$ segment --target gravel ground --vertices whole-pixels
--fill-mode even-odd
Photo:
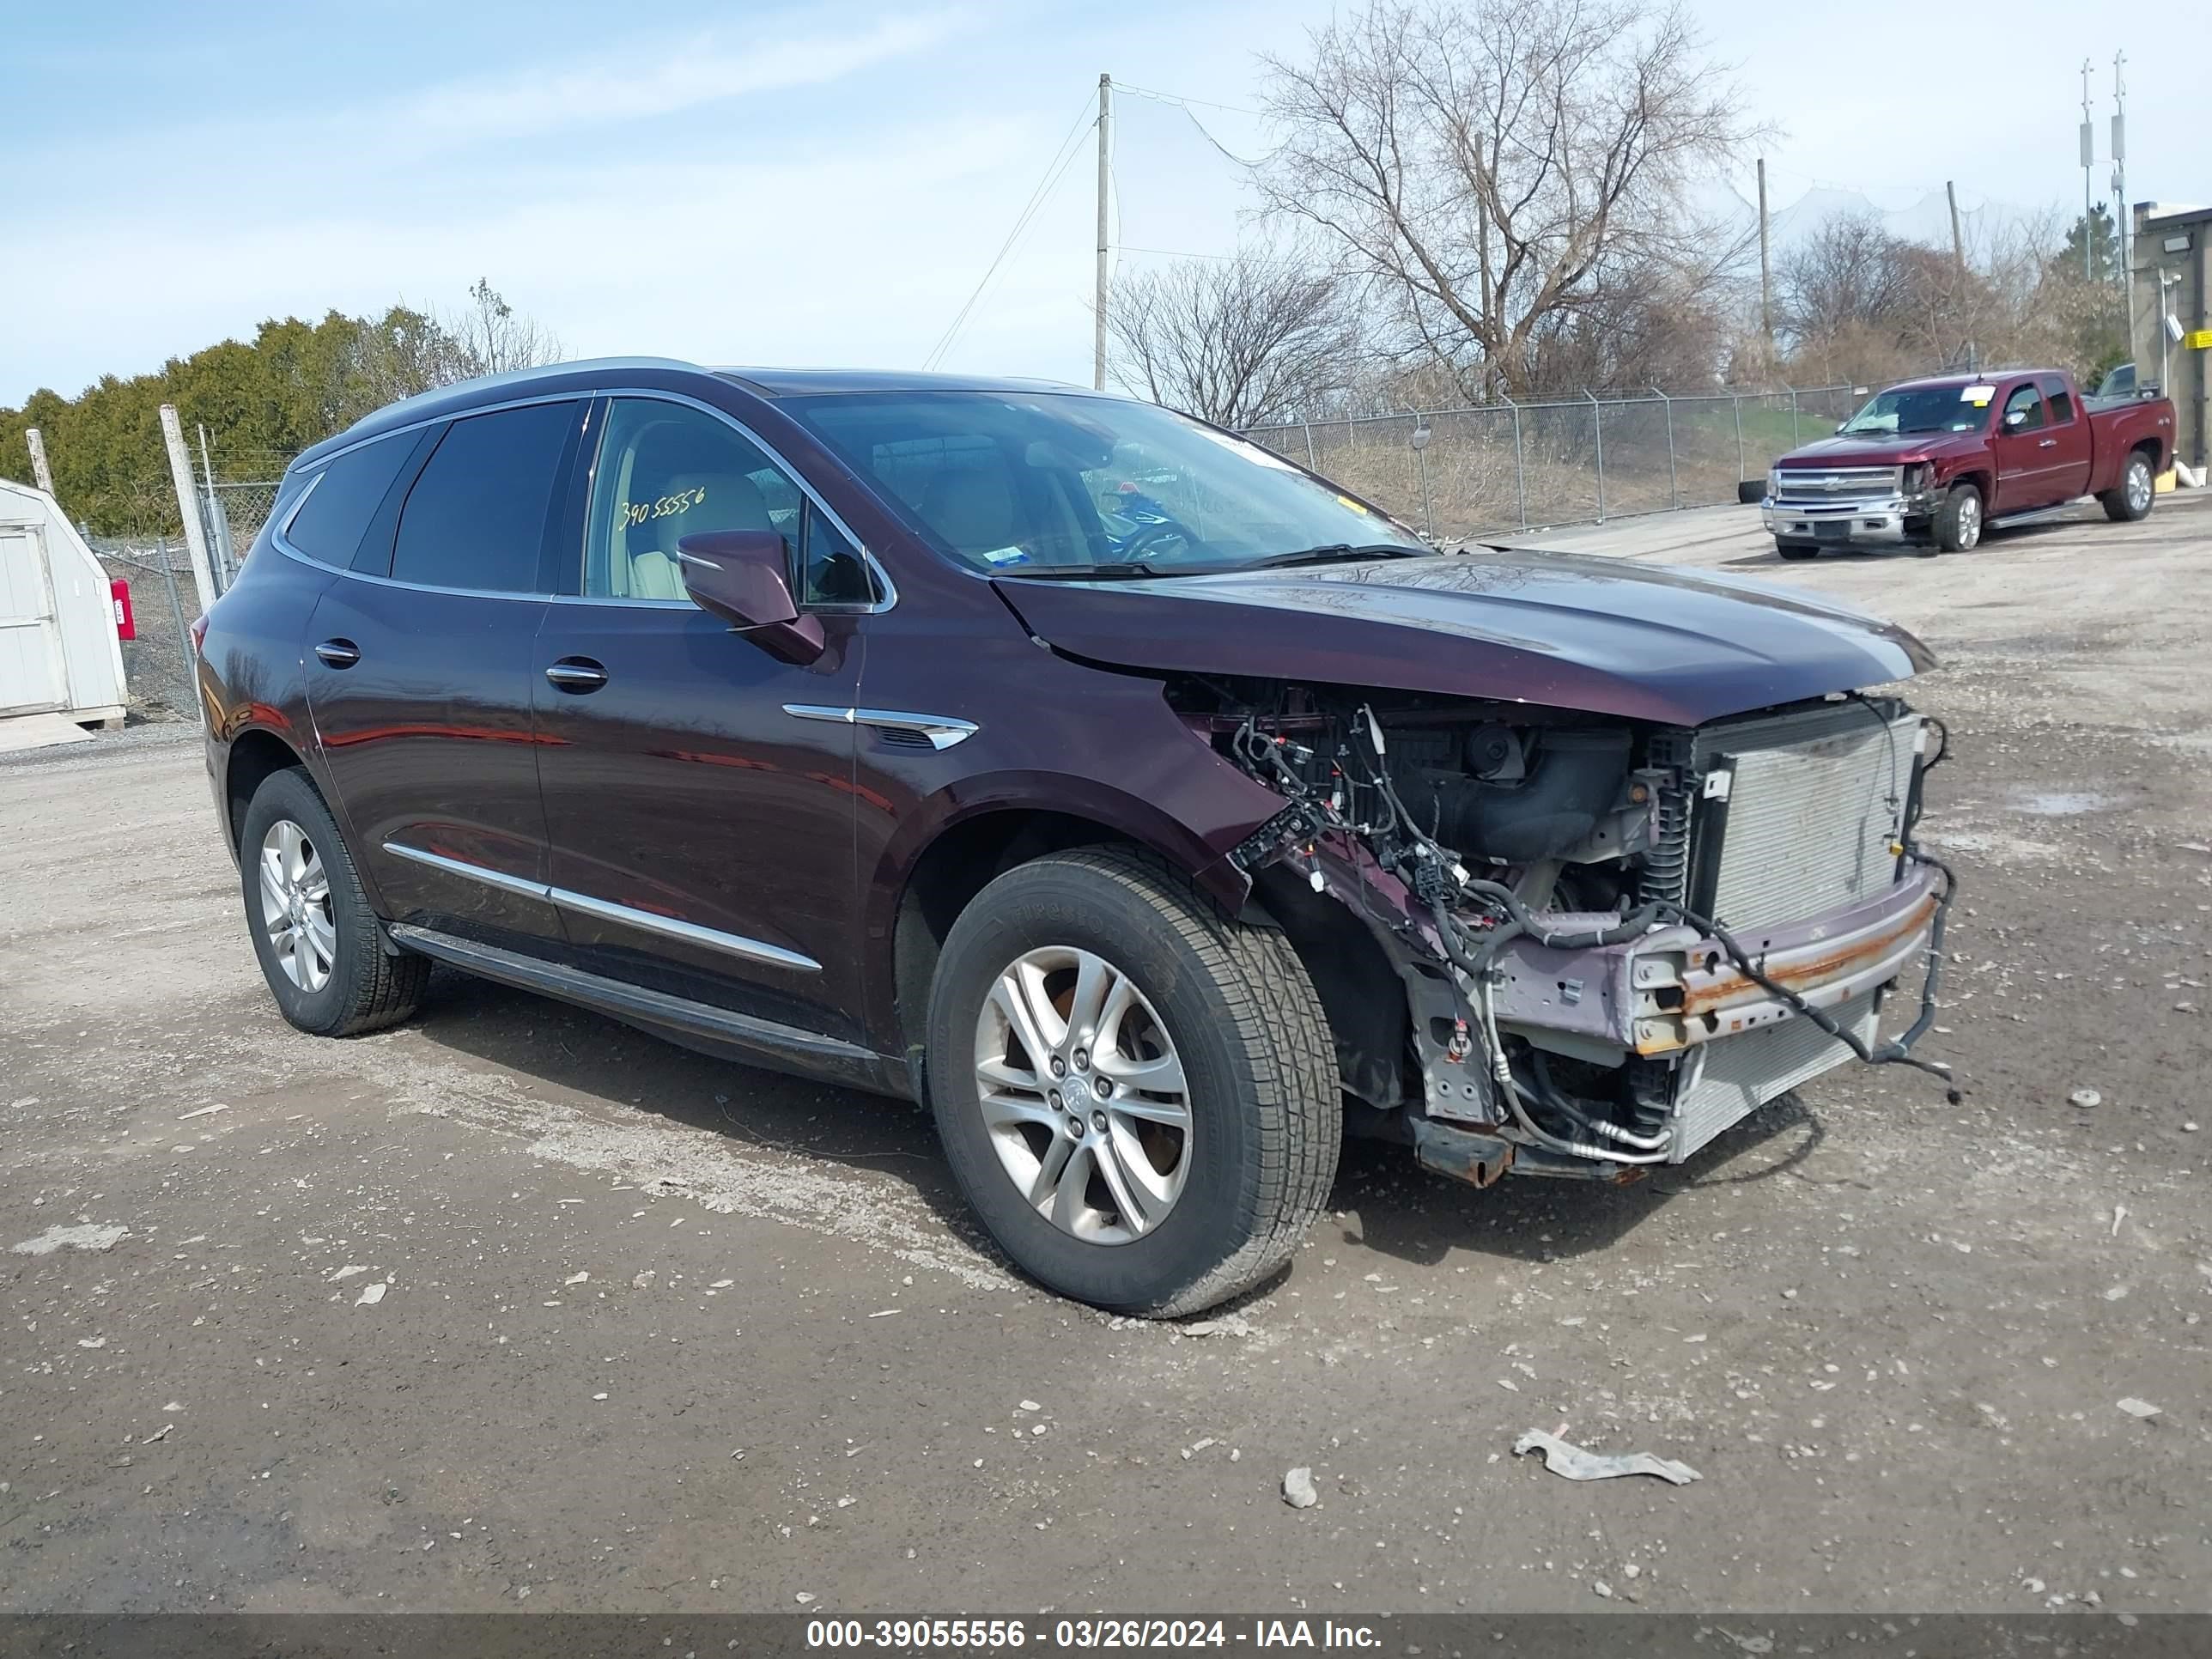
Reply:
[[[1932,776],[1927,831],[1963,878],[1950,1002],[1930,1050],[1960,1068],[1963,1103],[1901,1071],[1836,1073],[1738,1128],[1683,1170],[1617,1193],[1522,1181],[1477,1194],[1358,1146],[1293,1268],[1222,1319],[1176,1328],[1104,1320],[1012,1278],[967,1222],[918,1112],[700,1059],[592,1016],[441,972],[417,1021],[343,1044],[295,1035],[275,1014],[248,950],[194,742],[109,740],[0,771],[0,1572],[5,1609],[1079,1611],[1655,1609],[2206,1609],[2212,1239],[2200,1190],[2212,1159],[2206,1008],[2212,1004],[2212,696],[2203,668],[2212,600],[2212,511],[2176,500],[2140,527],[2085,521],[1998,536],[1972,556],[1835,558],[1784,570],[1738,511],[1676,515],[1547,538],[1774,576],[1865,602],[1924,633],[1948,664],[1914,695],[1952,725],[1957,758]],[[1527,1429],[1689,1463],[1701,1481],[1569,1483],[1511,1449]],[[1280,1496],[1290,1468],[1310,1468],[1318,1502],[1294,1510]]]

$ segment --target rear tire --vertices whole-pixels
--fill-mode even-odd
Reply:
[[[1159,859],[1132,850],[1097,848],[1021,864],[986,886],[950,929],[932,988],[927,1090],[956,1180],[992,1236],[1018,1267],[1052,1291],[1114,1311],[1159,1318],[1198,1312],[1247,1290],[1283,1266],[1326,1201],[1341,1148],[1341,1097],[1330,1030],[1309,974],[1281,931],[1239,922]],[[1143,1116],[1163,1097],[1125,1081],[1133,1066],[1159,1064],[1106,1038],[1133,1019],[1145,1030],[1144,1048],[1173,1063],[1182,1124]],[[1130,988],[1091,994],[1121,1016],[1078,1012],[1083,974],[1101,965]],[[1025,982],[1036,987],[1026,1035],[1001,1012]],[[1085,1030],[1100,1040],[1096,1054],[1080,1046]],[[1124,1211],[1153,1207],[1133,1225]]]
[[[2155,501],[2155,480],[2150,459],[2140,450],[2130,453],[2118,485],[2097,497],[2109,520],[2118,522],[2137,522],[2149,516]]]
[[[420,1002],[432,964],[420,956],[391,956],[358,878],[353,860],[329,810],[305,773],[295,768],[274,772],[258,787],[244,814],[240,842],[242,896],[253,948],[279,1009],[291,1025],[316,1036],[348,1036],[380,1029],[410,1017]]]
[[[1781,558],[1793,561],[1809,560],[1818,556],[1818,546],[1814,544],[1784,540],[1777,538],[1775,549]]]
[[[1937,550],[1948,552],[1969,551],[1979,544],[1984,532],[1984,504],[1980,490],[1970,483],[1954,485],[1933,518],[1932,527]]]

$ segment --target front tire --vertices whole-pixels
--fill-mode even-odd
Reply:
[[[2100,495],[2098,498],[2109,520],[2118,522],[2137,522],[2149,516],[2155,501],[2155,481],[2149,458],[2139,451],[2130,453],[2118,486]]]
[[[258,788],[245,812],[240,841],[242,896],[252,945],[273,996],[287,1021],[303,1031],[326,1036],[352,1036],[408,1018],[419,1005],[431,965],[424,957],[389,955],[335,819],[303,770],[289,769],[271,774]]]
[[[1198,1312],[1249,1289],[1283,1265],[1326,1201],[1340,1150],[1341,1102],[1330,1030],[1309,975],[1281,931],[1237,921],[1159,860],[1132,850],[1078,849],[1021,865],[990,883],[959,916],[945,942],[932,993],[926,1073],[928,1095],[955,1177],[994,1238],[1018,1267],[1054,1291],[1117,1312],[1158,1317]]]
[[[1967,483],[1954,487],[1934,517],[1932,527],[1937,548],[1945,552],[1969,551],[1979,544],[1984,529],[1984,501],[1978,487]]]

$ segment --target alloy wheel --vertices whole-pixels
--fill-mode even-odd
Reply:
[[[262,924],[283,971],[301,990],[319,992],[331,979],[337,945],[328,877],[319,852],[299,824],[286,817],[272,823],[263,840],[258,856]]]
[[[1182,1066],[1169,1033],[1148,1000],[1124,972],[1092,951],[1057,945],[1029,951],[995,978],[977,1018],[974,1056],[978,1103],[991,1144],[1006,1174],[1031,1207],[1061,1231],[1089,1243],[1122,1244],[1146,1235],[1164,1222],[1185,1188],[1194,1150],[1191,1111]]]
[[[2139,515],[2148,511],[2152,499],[2154,485],[2148,465],[2140,459],[2136,459],[2128,466],[2125,482],[2126,500],[2130,511]]]
[[[1957,537],[1961,550],[1971,550],[1978,544],[1982,529],[1982,510],[1978,497],[1968,495],[1960,502],[1957,515]]]

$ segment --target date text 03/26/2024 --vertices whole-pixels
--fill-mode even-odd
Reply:
[[[806,1645],[811,1649],[1003,1651],[1032,1646],[1063,1650],[1227,1648],[1362,1650],[1379,1646],[1381,1637],[1370,1626],[1329,1620],[1261,1619],[1234,1623],[1224,1620],[1062,1619],[1031,1631],[1024,1620],[945,1619],[920,1620],[815,1620],[806,1625]]]

